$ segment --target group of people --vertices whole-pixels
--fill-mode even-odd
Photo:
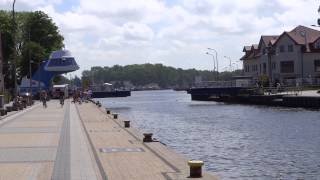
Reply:
[[[74,90],[72,93],[73,100],[72,101],[73,103],[77,103],[81,104],[82,102],[91,98],[92,91],[90,90],[80,91],[82,90]],[[43,90],[40,93],[40,100],[42,103],[44,108],[47,108],[47,101],[49,100],[49,96],[47,91]],[[65,91],[58,91],[57,93],[61,107],[62,105],[63,107],[65,98],[67,98],[64,92]]]
[[[40,92],[40,100],[42,103],[44,108],[47,108],[47,102],[49,99],[49,97],[47,91],[43,90]],[[65,105],[64,104],[65,97],[65,93],[62,91],[60,91],[59,94],[59,101],[61,106]]]

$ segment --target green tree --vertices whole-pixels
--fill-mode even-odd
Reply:
[[[203,81],[213,81],[216,77],[216,72],[208,71],[202,71],[194,69],[190,69],[186,70],[180,68],[176,68],[165,66],[161,64],[135,64],[131,65],[122,66],[116,65],[112,67],[92,67],[91,70],[87,70],[82,72],[82,82],[86,82],[87,84],[91,84],[95,83],[101,84],[107,82],[116,81],[119,86],[125,81],[129,81],[137,86],[141,86],[146,85],[150,83],[156,83],[162,88],[187,87],[191,87],[194,83],[195,77],[200,76],[202,77]],[[231,80],[233,76],[237,75],[241,75],[241,69],[233,72],[223,72],[219,73],[219,80]]]
[[[37,64],[42,61],[46,59],[53,50],[57,50],[63,48],[63,37],[59,32],[58,28],[52,20],[48,15],[41,11],[29,12],[16,12],[16,20],[15,26],[13,26],[12,15],[10,11],[6,11],[0,10],[0,30],[2,37],[4,63],[5,85],[6,89],[14,87],[13,80],[13,74],[12,67],[15,62],[17,63],[16,71],[18,80],[24,76],[29,74],[29,59],[33,60],[32,61],[32,73],[37,69]],[[13,53],[14,47],[16,50],[16,62],[13,61]],[[14,44],[13,37],[15,37],[15,42]],[[13,28],[15,29],[13,32]]]

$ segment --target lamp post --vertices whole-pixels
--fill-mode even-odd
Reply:
[[[212,48],[208,48],[206,49],[211,50],[215,52],[216,66],[217,76],[217,80],[219,80],[219,67],[218,54],[216,50]]]
[[[17,86],[17,82],[16,67],[16,47],[15,36],[16,30],[15,13],[15,4],[16,0],[13,0],[12,11],[12,22],[13,26],[12,29],[12,34],[13,38],[12,36],[14,46],[13,51],[13,64],[14,80],[14,98],[16,98],[17,94],[17,90],[18,90]]]
[[[304,60],[303,55],[303,49],[301,49],[302,53],[301,51],[301,82],[303,85],[304,71],[304,64],[303,60],[304,62],[303,58]],[[303,31],[300,31],[300,34],[303,38],[304,36],[305,44],[305,52],[308,52],[308,48],[307,37],[307,32],[305,30],[301,30]]]
[[[208,52],[206,52],[206,54],[212,56],[214,65],[214,67],[213,71],[216,71],[216,63],[214,55]]]
[[[237,71],[239,68],[237,67],[239,67],[237,63],[232,63],[232,65],[235,65]]]
[[[271,45],[267,47],[266,46],[267,51],[268,61],[268,69],[269,83],[269,87],[272,87],[273,80],[271,66],[271,58],[274,54],[275,56],[275,50]]]
[[[31,57],[30,46],[28,49],[29,63],[29,92],[32,98],[32,69],[31,64],[32,62]],[[29,47],[30,45],[30,29],[28,35],[29,43]]]
[[[229,64],[230,72],[232,71],[232,67],[231,58],[227,56],[225,56],[223,57],[229,60]]]

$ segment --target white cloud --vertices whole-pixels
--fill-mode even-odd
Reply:
[[[123,0],[119,1],[109,0],[81,0],[69,10],[65,11],[58,10],[65,2],[61,0],[19,0],[16,5],[20,9],[29,10],[42,9],[50,15],[59,27],[65,39],[66,47],[72,51],[77,58],[82,70],[87,69],[94,65],[109,66],[116,64],[126,64],[150,62],[155,63],[159,62],[178,67],[189,68],[212,69],[211,58],[204,54],[208,47],[214,48],[219,52],[220,70],[229,64],[223,59],[224,55],[230,56],[235,61],[242,56],[242,47],[248,44],[257,43],[261,34],[279,34],[284,31],[288,31],[295,26],[315,24],[318,17],[317,10],[319,3],[314,0],[246,0],[178,0],[169,6],[164,0]],[[11,0],[0,0],[0,8],[5,9],[10,9]]]

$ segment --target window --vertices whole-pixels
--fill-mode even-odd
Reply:
[[[293,45],[288,45],[288,52],[293,52]]]
[[[314,68],[315,72],[320,72],[320,60],[318,59],[319,60],[314,60]]]
[[[293,73],[294,71],[294,62],[292,61],[284,61],[280,63],[280,67],[281,73]]]
[[[267,54],[266,53],[266,49],[264,47],[263,49],[263,55]]]
[[[279,52],[285,52],[284,45],[280,45],[279,50]]]
[[[260,75],[262,71],[261,64],[259,66]]]
[[[272,62],[272,70],[276,70],[276,62]]]
[[[320,49],[320,41],[318,40],[315,44],[314,48],[315,46],[315,49]]]
[[[263,63],[263,74],[266,74],[266,63]]]
[[[256,65],[252,65],[252,71],[254,72],[258,71],[258,66]]]

